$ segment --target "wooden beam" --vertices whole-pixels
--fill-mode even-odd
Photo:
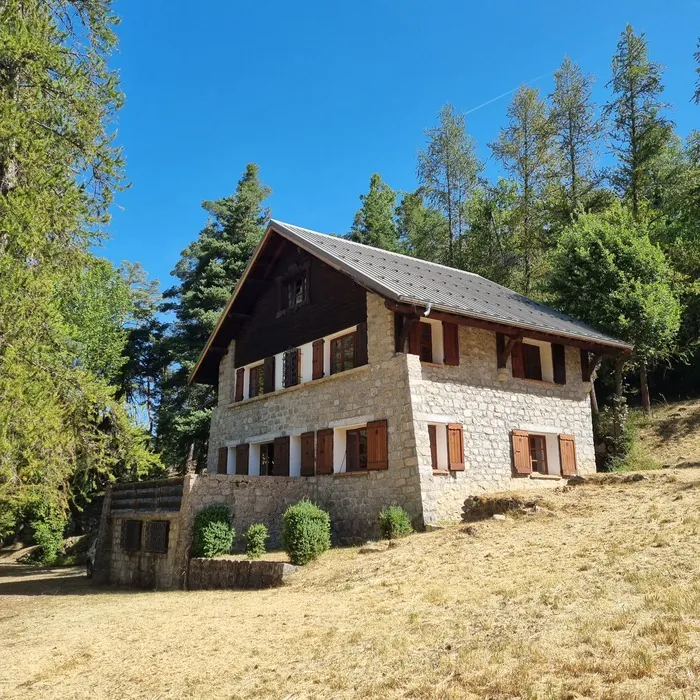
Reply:
[[[410,332],[414,325],[419,322],[419,317],[415,315],[403,315],[403,321],[400,335],[397,344],[396,352],[405,352],[405,346],[410,334]]]
[[[507,364],[507,360],[510,356],[514,346],[515,346],[516,342],[521,341],[523,337],[522,333],[517,335],[509,336],[502,353],[498,358],[498,368],[505,368]]]
[[[586,351],[582,351],[582,380],[585,382],[590,382],[602,359],[602,355],[598,353],[594,353],[592,358]],[[584,352],[586,356],[585,361],[583,361],[584,357]]]
[[[593,340],[589,341],[559,335],[555,333],[521,328],[507,324],[437,311],[431,311],[430,318],[503,334],[510,337],[521,334],[525,337],[552,343],[558,343],[591,351],[603,355],[629,355],[631,350],[624,348],[608,346],[597,343]],[[424,310],[417,306],[396,303],[386,300],[384,305],[390,310],[403,315],[420,315]]]

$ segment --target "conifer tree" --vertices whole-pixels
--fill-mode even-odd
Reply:
[[[514,183],[517,195],[514,211],[515,217],[513,223],[518,233],[514,239],[522,264],[519,287],[528,296],[541,276],[539,266],[544,256],[544,251],[551,243],[547,238],[546,213],[547,191],[557,167],[553,145],[553,131],[545,103],[540,99],[538,90],[524,85],[518,89],[508,109],[508,125],[500,130],[499,139],[489,146]]]
[[[629,203],[634,216],[638,216],[644,203],[650,200],[657,160],[667,146],[672,134],[672,123],[662,115],[667,106],[660,98],[664,89],[661,81],[663,69],[659,64],[651,61],[648,55],[648,45],[644,34],[635,34],[633,27],[628,24],[622,34],[612,61],[612,78],[608,85],[612,89],[613,97],[606,107],[606,115],[612,120],[611,147],[619,162],[610,179],[621,199]]]
[[[269,210],[262,205],[271,190],[259,180],[258,165],[249,163],[233,194],[220,200],[204,202],[202,206],[210,217],[197,239],[183,251],[173,273],[179,280],[179,284],[164,293],[163,311],[174,312],[176,319],[169,331],[165,349],[171,361],[162,389],[163,395],[158,412],[157,442],[171,465],[183,468],[190,453],[199,467],[205,464],[211,410],[216,396],[216,388],[188,384],[188,377],[263,234],[269,218]]]
[[[384,182],[378,172],[371,175],[368,193],[360,196],[362,205],[355,216],[349,236],[350,240],[375,247],[393,251],[397,250],[398,242],[398,234],[394,216],[396,205],[396,193]]]
[[[403,194],[400,204],[396,207],[396,218],[400,252],[418,258],[434,262],[441,262],[447,259],[448,225],[447,221],[441,212],[425,205],[424,189],[420,188],[416,191]]]
[[[447,222],[447,234],[446,259],[439,261],[451,266],[455,265],[459,257],[462,241],[468,230],[467,204],[479,182],[479,176],[483,168],[476,155],[474,140],[467,134],[465,116],[448,103],[439,113],[437,126],[427,129],[426,134],[428,141],[426,148],[419,152],[417,174],[427,200],[433,207],[442,213]],[[435,240],[436,247],[441,248],[441,241]]]

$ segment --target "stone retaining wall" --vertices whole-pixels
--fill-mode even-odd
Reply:
[[[256,589],[280,586],[286,577],[298,571],[299,567],[284,562],[262,561],[253,561],[243,560],[194,558],[189,561],[189,570],[187,582],[187,590],[239,588]]]

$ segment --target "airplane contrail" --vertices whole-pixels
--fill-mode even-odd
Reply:
[[[520,85],[519,85],[514,88],[495,97],[465,112],[465,116],[480,109],[484,107],[509,95],[519,89]],[[536,82],[550,75],[550,73],[546,73],[528,81],[523,84],[527,85]]]

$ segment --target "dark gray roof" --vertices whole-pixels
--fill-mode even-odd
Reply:
[[[600,332],[585,324],[471,272],[463,271],[357,243],[342,238],[320,233],[282,222],[273,220],[270,225],[280,233],[332,266],[345,272],[367,288],[397,302],[422,306],[432,305],[433,309],[522,328],[536,330],[622,348],[630,348],[628,344]]]

